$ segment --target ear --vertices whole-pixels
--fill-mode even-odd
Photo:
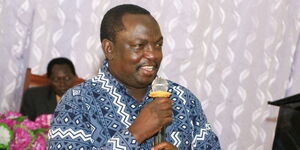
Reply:
[[[106,39],[104,39],[103,41],[102,39],[101,46],[102,44],[102,49],[105,55],[105,56],[108,60],[112,60],[113,58],[113,44],[110,40]]]

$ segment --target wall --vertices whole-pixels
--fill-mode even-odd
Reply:
[[[148,9],[158,21],[164,36],[164,59],[161,66],[160,75],[184,85],[193,91],[200,100],[209,120],[220,139],[222,149],[231,150],[250,149],[271,149],[276,123],[271,121],[278,115],[278,108],[267,105],[267,101],[272,101],[293,94],[299,93],[300,82],[299,73],[299,44],[298,44],[300,25],[300,1],[296,0],[285,1],[281,0],[255,0],[251,1],[241,0],[226,1],[222,0],[192,0],[188,1],[172,0],[159,0],[153,1],[141,0],[126,2],[140,5]],[[74,63],[79,76],[87,79],[95,75],[104,58],[99,41],[99,24],[105,12],[110,8],[126,1],[95,0],[86,1],[82,0],[25,0],[21,1],[15,0],[0,0],[0,69],[1,73],[0,80],[0,112],[11,111],[18,111],[20,106],[25,69],[30,66],[35,74],[45,74],[47,64],[53,57],[64,56],[70,58]]]

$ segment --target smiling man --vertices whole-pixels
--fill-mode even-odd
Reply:
[[[218,138],[212,131],[201,108],[200,101],[186,88],[168,80],[168,91],[172,95],[167,98],[153,98],[148,96],[151,90],[151,84],[156,77],[161,62],[163,57],[162,52],[163,38],[158,23],[148,11],[136,5],[127,4],[114,7],[107,12],[104,17],[101,24],[101,38],[102,48],[105,55],[106,59],[97,76],[70,90],[64,95],[61,102],[56,109],[49,135],[48,149],[138,149],[147,150],[152,149],[179,150],[196,149],[220,149]],[[166,141],[153,145],[154,137],[157,132],[166,125]]]

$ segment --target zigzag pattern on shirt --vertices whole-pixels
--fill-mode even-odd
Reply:
[[[103,72],[99,72],[99,73],[96,77],[91,80],[94,82],[99,82],[103,84],[101,84],[101,88],[102,88],[108,92],[109,91],[113,88],[110,84],[109,86],[109,80],[105,78],[105,74]]]
[[[181,142],[180,138],[179,137],[179,132],[172,132],[171,137],[174,141],[174,145],[177,147],[179,147],[179,146]]]
[[[116,88],[114,88],[114,89],[110,91],[110,95],[113,97],[114,97],[113,103],[118,107],[117,113],[121,115],[122,117],[121,122],[125,124],[125,125],[127,129],[130,125],[130,122],[128,120],[130,117],[130,115],[125,112],[126,105],[125,104],[121,102],[121,95],[116,92]]]
[[[127,128],[130,126],[130,122],[128,120],[130,117],[130,115],[125,112],[126,105],[121,102],[121,95],[116,92],[116,88],[113,88],[113,86],[109,85],[109,79],[105,78],[105,74],[103,72],[99,72],[98,79],[100,80],[96,80],[101,83],[102,83],[101,87],[107,91],[114,99],[113,102],[118,108],[117,113],[121,115],[122,119],[121,118],[122,123],[124,123]]]
[[[183,100],[183,104],[186,104],[186,101],[183,97],[183,95],[184,91],[180,89],[180,86],[174,86],[173,89],[175,90],[177,95]]]
[[[211,129],[209,124],[205,124],[205,128],[203,128],[199,131],[201,132],[195,136],[192,143],[193,147],[196,147],[198,139],[199,140],[204,140],[206,135],[208,135],[208,130],[210,130]]]
[[[61,138],[62,139],[68,136],[73,139],[80,138],[84,141],[89,141],[93,142],[92,137],[91,139],[91,134],[84,134],[86,133],[82,130],[74,131],[74,130],[70,128],[64,131],[59,128],[54,130],[53,129],[49,130],[49,131],[48,135],[50,139],[54,139],[57,136]]]
[[[113,145],[113,149],[116,150],[126,150],[126,147],[121,145],[120,144],[120,140],[117,138],[110,138],[112,139],[108,140],[108,143],[112,143]]]

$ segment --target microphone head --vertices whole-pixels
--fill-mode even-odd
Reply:
[[[168,89],[168,84],[167,80],[160,77],[157,77],[152,83],[152,92],[157,92],[161,91],[166,92]]]

